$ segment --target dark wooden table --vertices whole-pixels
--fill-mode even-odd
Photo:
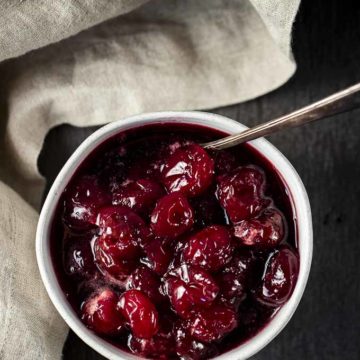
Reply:
[[[360,109],[350,113],[270,137],[270,141],[286,155],[300,174],[308,191],[312,207],[314,228],[314,255],[312,269],[308,285],[299,307],[291,321],[278,337],[252,359],[360,359]],[[251,126],[305,105],[330,93],[360,80],[360,2],[340,0],[303,0],[295,26],[293,43],[298,69],[294,77],[283,87],[258,99],[240,104],[211,110]],[[47,137],[39,162],[41,171],[51,184],[63,164],[80,142],[96,128],[79,129],[68,126],[63,126],[53,130]],[[103,358],[88,347],[71,332],[64,348],[64,360],[100,359]]]

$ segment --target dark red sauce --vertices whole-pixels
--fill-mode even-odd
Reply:
[[[250,145],[241,145],[222,152],[207,152],[197,144],[218,138],[226,134],[201,126],[177,124],[152,124],[115,135],[93,151],[79,167],[61,196],[52,225],[51,253],[58,280],[71,305],[85,324],[97,334],[123,350],[148,358],[161,359],[207,359],[223,353],[250,339],[266,325],[291,295],[297,279],[299,264],[294,216],[291,196],[287,187],[274,167]]]

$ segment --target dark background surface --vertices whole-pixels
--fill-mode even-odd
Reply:
[[[303,298],[297,311],[290,322],[277,338],[252,359],[360,359],[360,180],[360,109],[352,112],[300,128],[271,136],[269,140],[283,152],[298,171],[308,191],[312,207],[314,230],[314,257],[309,281]],[[251,126],[291,111],[353,83],[360,81],[360,1],[333,0],[303,0],[295,25],[293,41],[294,54],[299,67],[295,75],[284,87],[257,99],[241,104],[210,110]],[[50,185],[64,163],[81,141],[96,129],[94,128],[79,129],[68,126],[62,126],[51,131],[47,137],[39,162],[40,170],[46,177]],[[64,348],[64,360],[101,359],[103,358],[88,347],[71,332]]]

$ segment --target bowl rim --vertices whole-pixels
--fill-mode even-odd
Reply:
[[[161,112],[146,113],[129,117],[112,122],[100,128],[83,141],[69,158],[57,176],[51,187],[41,210],[36,233],[36,256],[41,277],[50,298],[58,312],[72,330],[88,345],[105,357],[116,360],[126,360],[139,359],[139,357],[126,352],[107,342],[85,327],[67,300],[61,289],[54,270],[50,254],[49,239],[50,230],[55,210],[62,192],[76,170],[85,158],[99,145],[112,136],[128,129],[152,123],[184,123],[201,125],[231,133],[241,131],[247,128],[245,125],[224,116],[206,112],[194,111],[183,112],[179,111]],[[276,314],[272,320],[252,338],[231,350],[214,358],[218,360],[235,360],[246,359],[259,351],[278,335],[292,317],[301,299],[306,286],[311,266],[313,247],[313,236],[311,210],[307,192],[299,176],[294,168],[284,155],[274,146],[263,138],[248,142],[268,160],[272,163],[287,185],[291,193],[298,227],[298,243],[300,255],[300,268],[297,282],[294,290],[290,298]]]

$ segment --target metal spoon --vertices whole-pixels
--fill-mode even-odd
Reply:
[[[214,149],[219,150],[234,146],[248,141],[274,133],[278,131],[302,125],[307,123],[325,118],[336,114],[349,111],[360,106],[360,83],[359,83],[345,89],[291,113],[246,130],[238,134],[228,136],[218,140],[202,144],[203,147],[207,149]]]

